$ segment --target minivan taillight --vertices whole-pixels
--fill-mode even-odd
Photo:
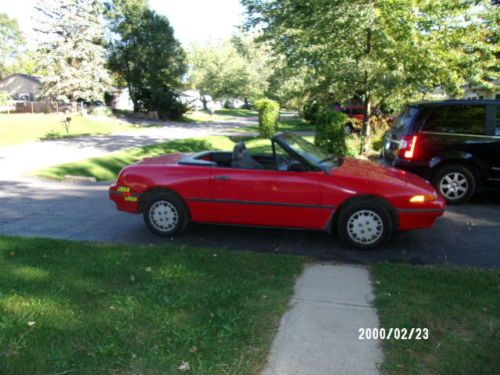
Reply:
[[[417,141],[417,136],[415,135],[413,136],[403,136],[403,137],[400,142],[399,149],[399,156],[406,159],[413,159],[415,154],[415,149]]]

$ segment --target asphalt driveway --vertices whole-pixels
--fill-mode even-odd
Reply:
[[[118,212],[107,196],[107,183],[63,183],[24,178],[13,181],[0,181],[0,235],[42,236],[68,239],[141,244],[176,243],[217,249],[222,248],[270,253],[307,255],[321,260],[333,260],[345,262],[364,263],[379,261],[400,261],[416,264],[448,264],[489,268],[500,268],[500,196],[498,192],[481,194],[467,205],[449,207],[444,216],[430,229],[398,233],[384,249],[366,252],[345,248],[335,236],[331,237],[325,233],[274,229],[231,227],[207,225],[192,225],[181,235],[173,239],[159,238],[150,233],[143,224],[141,216]]]

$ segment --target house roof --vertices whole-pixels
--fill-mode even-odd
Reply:
[[[16,76],[20,76],[27,79],[31,80],[37,83],[41,83],[40,76],[36,76],[22,73],[14,73],[4,78],[2,81],[4,81],[12,77]]]

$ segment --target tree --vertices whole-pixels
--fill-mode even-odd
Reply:
[[[5,13],[0,13],[0,80],[6,75],[6,66],[9,59],[14,59],[21,47],[26,43],[23,35],[19,28],[17,21],[8,17]]]
[[[494,77],[499,77],[494,71],[495,52],[484,33],[488,26],[487,15],[495,14],[498,19],[498,10],[489,1],[469,0],[458,1],[450,0],[433,1],[397,0],[317,0],[313,1],[293,0],[241,0],[247,9],[247,28],[260,26],[263,40],[271,43],[275,52],[284,55],[288,66],[297,69],[305,67],[311,76],[309,91],[337,101],[345,100],[358,96],[364,100],[366,119],[373,104],[399,99],[406,100],[422,90],[441,86],[454,96],[460,93],[462,85],[470,81],[489,85]]]
[[[109,73],[106,66],[105,32],[103,14],[104,8],[101,0],[40,0],[36,7],[39,17],[36,30],[40,35],[41,39],[39,51],[41,57],[40,68],[48,74],[42,78],[42,96],[59,99],[67,98],[73,101],[78,99],[91,100],[101,100],[105,91],[109,88]]]
[[[175,39],[173,30],[167,18],[149,9],[144,1],[138,0],[128,2],[123,0],[116,2],[110,13],[112,28],[114,35],[110,45],[110,54],[109,65],[111,69],[128,87],[135,111],[157,111],[166,116],[175,117],[175,108],[179,108],[176,91],[182,84],[182,79],[187,69],[185,62],[185,54],[179,42]]]
[[[230,97],[244,99],[247,106],[250,99],[254,99],[264,96],[269,86],[268,79],[272,71],[272,67],[269,63],[269,53],[265,47],[256,45],[250,37],[234,37],[229,41],[200,47],[194,46],[189,52],[188,57],[190,69],[189,76],[189,82],[192,88],[199,90],[202,95],[211,95],[215,100]]]

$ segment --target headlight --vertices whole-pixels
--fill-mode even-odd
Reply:
[[[434,195],[428,194],[423,194],[419,195],[416,195],[410,198],[410,203],[423,203],[433,201],[437,199],[438,198]]]

